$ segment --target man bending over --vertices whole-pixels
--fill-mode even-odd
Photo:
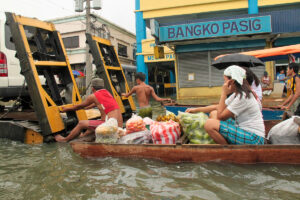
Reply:
[[[91,85],[93,94],[89,95],[85,101],[80,104],[67,108],[63,108],[61,112],[76,111],[76,110],[85,109],[96,107],[100,110],[101,116],[101,120],[80,120],[76,127],[75,127],[66,138],[60,135],[56,135],[55,138],[57,142],[68,142],[76,137],[80,134],[83,129],[87,131],[80,136],[83,137],[94,132],[95,128],[100,124],[104,123],[106,115],[110,118],[115,118],[118,122],[118,127],[122,127],[123,123],[123,119],[118,105],[116,101],[110,93],[104,87],[104,83],[103,79],[96,78],[91,81]]]

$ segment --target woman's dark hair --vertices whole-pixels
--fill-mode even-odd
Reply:
[[[290,63],[288,67],[290,68],[288,69],[293,69],[293,71],[297,74],[298,74],[299,68],[299,64],[295,63]]]
[[[238,95],[240,95],[240,99],[241,99],[243,95],[243,91],[245,93],[246,97],[246,98],[250,98],[250,95],[252,92],[251,88],[247,80],[245,79],[243,79],[243,85],[241,85],[236,81],[234,81],[235,87],[235,92],[234,90],[235,96],[236,97]],[[230,79],[231,79],[231,77],[227,77]]]
[[[144,82],[145,80],[145,74],[141,72],[138,72],[135,76],[136,79],[139,79]]]
[[[251,87],[252,84],[254,80],[256,86],[259,86],[260,82],[260,81],[253,71],[251,70],[247,67],[243,67],[244,70],[245,68],[246,74],[246,79]]]
[[[252,91],[250,86],[246,79],[243,80],[243,85],[241,85],[236,81],[234,81],[236,89],[235,94],[236,97],[239,93],[240,97],[241,100],[243,93],[244,92],[246,96],[246,98],[250,98],[250,94],[252,94]]]

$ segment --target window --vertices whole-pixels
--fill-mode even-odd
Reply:
[[[136,47],[133,47],[133,60],[136,60],[136,51],[137,51]]]
[[[127,46],[120,44],[118,44],[118,54],[119,56],[128,57],[127,52]]]
[[[5,44],[6,48],[11,50],[15,50],[15,46],[13,42],[11,40],[12,35],[11,34],[10,29],[8,25],[5,25]]]
[[[71,36],[73,37],[69,37],[63,38],[63,41],[65,48],[78,48],[79,46],[79,36]]]

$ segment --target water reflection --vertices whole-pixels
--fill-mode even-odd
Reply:
[[[73,153],[71,147],[67,144],[45,144],[37,146],[32,146],[6,140],[0,140],[0,199],[130,199],[218,199],[298,199],[300,192],[300,166],[286,165],[237,165],[222,163],[213,163],[195,164],[191,163],[169,164],[158,161],[142,159],[120,159],[116,158],[84,159]]]

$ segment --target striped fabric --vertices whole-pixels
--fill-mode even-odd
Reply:
[[[263,145],[264,143],[264,138],[253,133],[248,132],[240,128],[236,125],[235,126],[235,121],[231,119],[230,119],[226,121],[220,121],[220,131],[219,129],[220,134],[224,137],[229,144],[237,144],[239,145],[246,144]]]
[[[156,144],[175,144],[178,139],[179,139],[180,135],[180,129],[179,124],[171,120],[167,122],[155,122],[150,126],[151,134],[152,132],[153,143]]]

